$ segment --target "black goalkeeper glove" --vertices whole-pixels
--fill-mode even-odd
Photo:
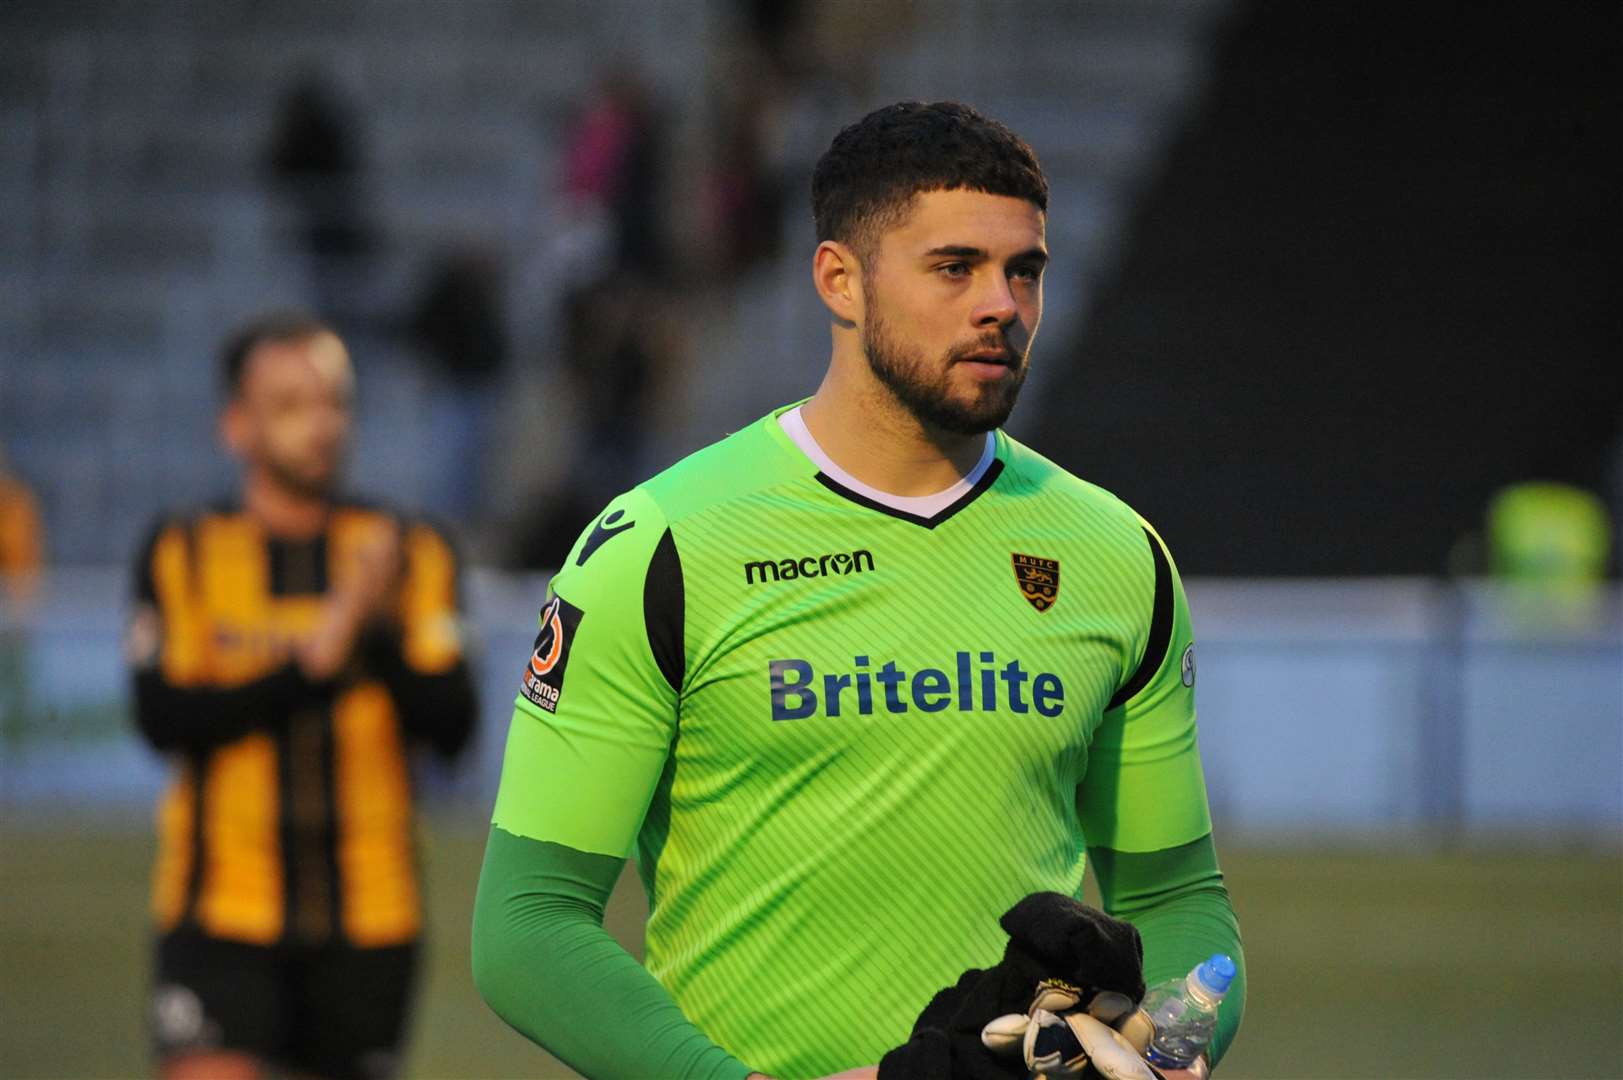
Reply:
[[[1025,1080],[1030,1072],[1020,1056],[1003,1057],[987,1048],[981,1033],[991,1021],[1018,1013],[1029,1020],[1041,997],[1044,979],[1066,985],[1076,1000],[1071,1010],[1086,1010],[1100,993],[1110,993],[1134,1006],[1143,996],[1142,945],[1136,928],[1064,895],[1050,892],[1030,894],[1005,913],[999,923],[1009,936],[1002,960],[992,968],[967,970],[955,985],[939,992],[919,1015],[908,1042],[886,1054],[880,1063],[879,1080]]]

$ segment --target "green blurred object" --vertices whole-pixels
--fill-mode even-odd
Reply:
[[[1575,850],[1492,848],[1425,855],[1413,838],[1371,839],[1364,848],[1222,846],[1222,861],[1242,926],[1251,978],[1245,1023],[1218,1076],[1237,1079],[1618,1077],[1623,1074],[1623,857],[1615,843]],[[0,1073],[8,1077],[126,1077],[150,1073],[143,1026],[149,945],[145,900],[152,839],[129,821],[65,820],[44,828],[39,813],[8,807],[0,834],[0,958]],[[479,1000],[469,977],[469,922],[485,830],[478,822],[435,822],[424,831],[425,872],[430,916],[426,967],[409,1055],[408,1076],[416,1078],[570,1077],[574,1074],[505,1027]],[[644,902],[634,875],[626,874],[609,906],[609,928],[639,955]]]
[[[1523,632],[1534,634],[1580,631],[1592,626],[1602,613],[1604,585],[1612,544],[1612,528],[1606,506],[1597,495],[1573,485],[1549,481],[1525,481],[1502,487],[1488,503],[1485,525],[1490,573],[1506,590],[1506,613]]]
[[[1604,578],[1612,541],[1612,530],[1605,505],[1599,497],[1579,487],[1550,481],[1532,481],[1508,485],[1495,494],[1486,511],[1492,573],[1503,580],[1542,585],[1557,590],[1574,588],[1585,589]]]

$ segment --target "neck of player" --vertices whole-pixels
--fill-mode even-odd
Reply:
[[[283,482],[262,466],[250,466],[245,477],[243,501],[246,509],[271,535],[290,540],[302,540],[314,538],[322,532],[330,509],[330,502],[325,496],[299,490]]]
[[[986,433],[960,434],[925,425],[908,411],[869,371],[865,357],[841,357],[839,348],[817,393],[803,405],[800,412],[812,436],[825,453],[842,469],[865,484],[889,494],[906,497],[928,496],[943,491],[970,473],[981,458],[986,446]]]

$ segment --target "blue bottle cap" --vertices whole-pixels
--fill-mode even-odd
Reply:
[[[1198,970],[1198,979],[1216,994],[1225,993],[1231,984],[1237,972],[1235,962],[1227,954],[1215,954],[1206,961],[1201,964]]]

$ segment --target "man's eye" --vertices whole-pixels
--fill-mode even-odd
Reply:
[[[1023,281],[1029,283],[1035,283],[1040,277],[1041,273],[1041,269],[1036,267],[1027,266],[1012,269],[1010,273],[1011,278]]]
[[[938,269],[943,275],[952,278],[960,278],[968,275],[969,269],[968,264],[963,262],[954,262],[941,265]]]

